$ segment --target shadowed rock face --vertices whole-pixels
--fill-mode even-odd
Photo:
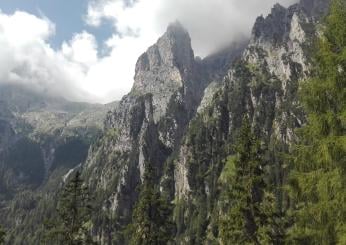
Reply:
[[[279,4],[276,4],[273,8],[270,14],[265,18],[262,16],[258,17],[255,23],[252,33],[255,39],[259,39],[261,38],[265,40],[270,41],[278,42],[283,41],[284,36],[287,32],[288,27],[289,28],[287,16],[287,9]]]
[[[288,40],[292,25],[292,20],[294,20],[295,16],[301,18],[301,23],[306,22],[311,22],[319,19],[323,15],[325,14],[328,9],[329,4],[330,0],[302,0],[298,3],[293,5],[288,8],[283,7],[279,4],[274,5],[270,14],[265,18],[262,16],[258,17],[253,28],[252,33],[253,39],[260,40],[264,40],[276,44],[279,42],[283,42]],[[302,18],[306,18],[305,22]]]

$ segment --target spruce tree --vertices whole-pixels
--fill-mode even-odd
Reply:
[[[132,222],[129,226],[128,232],[129,236],[130,244],[137,245],[154,245],[165,244],[172,239],[173,233],[175,229],[172,219],[172,206],[161,194],[158,188],[155,184],[155,177],[156,175],[154,169],[150,164],[146,164],[142,187],[139,197],[139,199],[134,209]]]
[[[342,0],[332,0],[330,11],[325,21],[324,35],[319,39],[315,60],[314,77],[303,84],[301,90],[301,99],[307,113],[307,124],[298,132],[299,140],[293,153],[294,161],[289,187],[292,204],[293,225],[289,231],[288,244],[346,244],[346,139],[345,135],[346,127],[346,27],[346,2]]]
[[[49,244],[69,244],[67,245],[94,244],[89,233],[89,228],[92,208],[90,204],[90,197],[86,187],[84,185],[79,171],[77,171],[73,177],[68,183],[63,190],[58,203],[58,215],[57,219],[46,223],[46,227],[48,230],[47,238]]]
[[[248,119],[244,119],[243,125],[236,143],[235,149],[236,155],[229,158],[222,176],[226,190],[223,193],[221,198],[222,206],[220,221],[220,238],[223,244],[277,244],[276,238],[275,199],[274,195],[270,192],[264,180],[264,172],[265,162],[263,159],[263,152],[259,141],[252,131]]]

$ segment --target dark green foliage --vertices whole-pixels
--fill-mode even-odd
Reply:
[[[237,141],[235,147],[236,155],[229,158],[221,179],[225,188],[221,199],[220,238],[224,244],[278,244],[277,239],[277,235],[278,229],[275,217],[275,196],[269,191],[264,179],[264,173],[265,163],[261,146],[259,141],[252,132],[248,119],[245,119]]]
[[[294,159],[294,165],[290,177],[290,196],[292,200],[292,214],[294,218],[294,224],[290,230],[288,243],[293,244],[346,244],[346,158],[346,73],[346,2],[342,0],[333,0],[329,14],[326,19],[325,35],[319,41],[315,59],[314,77],[302,85],[301,98],[308,116],[307,125],[299,131],[299,140],[293,153]]]
[[[134,209],[132,223],[129,225],[128,230],[130,244],[139,245],[152,245],[167,244],[167,242],[171,241],[173,237],[175,229],[171,216],[172,216],[172,205],[161,195],[159,190],[155,184],[155,173],[154,169],[148,164],[146,164],[142,187],[139,197],[139,199]]]
[[[66,244],[70,245],[89,244],[93,244],[90,234],[90,219],[92,208],[90,204],[90,197],[86,187],[83,184],[79,171],[77,171],[61,193],[58,205],[58,220],[46,220],[45,226],[47,230],[46,239],[49,244]]]
[[[22,184],[26,184],[35,187],[42,183],[44,178],[45,170],[44,162],[41,150],[39,145],[31,140],[23,138],[10,148],[5,156],[4,162],[6,167],[13,170],[16,176],[22,176],[21,180]],[[7,181],[11,181],[10,179]]]
[[[6,234],[2,227],[0,225],[0,245],[4,244],[5,240],[5,238]]]
[[[77,166],[79,164],[85,161],[88,152],[89,144],[86,143],[79,139],[68,139],[65,143],[59,146],[56,150],[55,154],[55,158],[51,169],[53,170],[58,167],[62,167],[73,168]]]
[[[191,154],[188,159],[188,176],[189,184],[194,196],[194,200],[189,200],[187,207],[181,206],[176,208],[180,217],[176,216],[177,226],[179,227],[178,236],[185,234],[190,240],[191,244],[200,244],[206,239],[207,228],[210,223],[210,217],[209,213],[214,207],[217,196],[217,180],[223,166],[223,159],[226,154],[228,145],[226,139],[229,120],[227,120],[228,112],[221,112],[220,118],[213,118],[210,114],[210,121],[205,122],[202,116],[197,117],[190,127],[188,138],[188,144],[191,149]],[[220,104],[220,110],[226,110],[224,106]],[[184,219],[182,218],[186,215]]]

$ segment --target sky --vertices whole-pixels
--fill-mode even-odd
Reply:
[[[250,35],[252,27],[257,16],[262,15],[267,15],[274,4],[278,2],[284,6],[288,6],[298,0],[141,0],[0,0],[0,83],[10,83],[23,85],[38,91],[57,96],[61,96],[73,101],[80,101],[106,103],[117,100],[130,91],[133,81],[135,66],[138,57],[163,34],[168,24],[177,20],[189,31],[192,41],[192,46],[196,55],[203,57],[227,45],[241,37]]]

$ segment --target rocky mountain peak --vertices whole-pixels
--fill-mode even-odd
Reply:
[[[184,28],[180,22],[176,21],[176,22],[170,24],[167,29],[166,33],[159,40],[157,44],[161,52],[162,57],[166,64],[172,65],[178,67],[183,73],[185,69],[191,69],[192,64],[194,60],[194,54],[191,45],[191,39],[188,31]]]
[[[176,21],[169,24],[164,35],[171,35],[171,36],[173,39],[179,37],[183,37],[187,39],[191,39],[190,38],[188,31],[185,28],[179,21]]]
[[[287,33],[287,23],[286,19],[287,13],[287,9],[281,5],[279,4],[275,4],[271,11],[271,13],[265,18],[262,16],[258,17],[253,28],[252,33],[254,39],[262,39],[270,41],[276,41],[274,42],[282,41],[284,34]]]
[[[252,42],[268,42],[272,43],[277,44],[287,41],[288,35],[286,34],[290,33],[292,26],[292,20],[296,21],[297,17],[302,19],[307,18],[310,23],[314,22],[324,15],[328,10],[330,0],[300,0],[300,2],[291,6],[288,9],[279,4],[275,4],[270,13],[266,18],[262,16],[258,17],[253,28],[252,33]]]
[[[152,94],[155,111],[155,118],[156,120],[164,114],[171,97],[174,94],[182,88],[191,87],[188,83],[192,81],[195,73],[195,63],[194,54],[191,45],[191,40],[189,35],[185,28],[178,22],[171,23],[162,37],[143,54],[139,58],[136,65],[134,84],[132,90],[132,94],[139,95]]]
[[[182,84],[183,80],[187,80],[193,69],[194,65],[194,54],[191,45],[191,40],[189,35],[185,28],[178,22],[170,24],[163,36],[158,39],[157,43],[152,46],[143,54],[139,58],[136,65],[135,80],[133,90],[146,93],[151,92],[151,87],[157,85],[157,80],[165,82],[174,81]]]

